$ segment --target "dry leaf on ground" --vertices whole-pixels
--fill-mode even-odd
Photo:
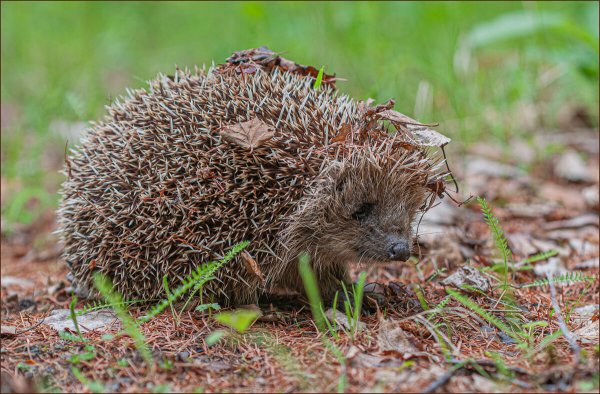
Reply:
[[[119,321],[114,312],[107,310],[98,311],[87,313],[77,317],[77,321],[81,332],[85,332],[98,329],[108,329]],[[66,309],[59,309],[54,311],[44,320],[44,324],[49,326],[57,331],[63,331],[66,329],[73,331],[77,330],[70,316],[70,310]]]
[[[577,152],[573,150],[568,150],[560,156],[554,167],[554,173],[559,177],[572,182],[589,182],[593,180],[593,176],[583,160]]]
[[[381,320],[381,321],[377,339],[379,349],[383,352],[396,352],[402,355],[403,360],[416,356],[428,356],[428,354],[419,350],[417,346],[418,341],[414,336],[414,335],[402,329],[397,322],[385,319]]]
[[[329,308],[325,314],[327,318],[331,321],[336,321],[338,329],[341,328],[348,330],[352,329],[352,325],[345,314],[338,310],[334,310],[333,308]],[[357,331],[361,331],[365,329],[366,325],[362,322],[358,321],[357,324]]]
[[[0,328],[0,335],[13,336],[17,335],[16,331],[16,327],[12,326],[1,325]]]
[[[467,290],[469,288],[473,288],[481,291],[485,293],[489,291],[490,287],[489,280],[483,276],[480,271],[474,268],[466,266],[461,267],[454,273],[447,278],[440,282],[443,285],[449,285],[460,289]]]

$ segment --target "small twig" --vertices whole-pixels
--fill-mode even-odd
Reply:
[[[547,274],[548,282],[551,292],[551,301],[556,315],[558,320],[559,326],[565,337],[569,343],[574,354],[577,362],[581,361],[580,357],[581,349],[573,335],[568,328],[562,316],[561,310],[556,298],[556,290],[554,285],[551,279],[553,279],[549,273]]]
[[[494,361],[486,359],[475,359],[473,360],[469,360],[470,365],[471,364],[475,364],[479,365],[483,367],[490,367],[497,368],[497,366],[494,362]],[[513,372],[523,375],[529,375],[529,372],[523,369],[524,368],[516,367],[506,366],[507,369]],[[459,362],[459,360],[454,360],[454,362]]]
[[[473,360],[473,359],[461,361],[453,358],[453,359],[449,361],[455,364],[435,381],[428,386],[423,392],[425,393],[429,393],[433,392],[446,384],[458,370],[468,367],[470,365],[478,365],[482,367],[491,367],[496,368],[497,366],[492,360],[480,359]],[[507,367],[508,370],[519,374],[528,376],[530,374],[525,370],[518,367]],[[521,387],[530,388],[531,386],[524,382],[512,379],[511,382]]]
[[[458,193],[459,191],[459,187],[457,182],[449,166],[448,162],[444,148],[445,145],[443,145],[440,147],[444,158],[444,162],[446,166],[448,173],[448,174],[451,178],[451,179],[454,184],[456,191],[455,189],[455,193]]]
[[[466,362],[462,362],[453,366],[436,380],[433,382],[423,390],[423,393],[430,393],[434,392],[439,388],[445,385],[452,377],[457,371],[465,366]]]
[[[39,322],[30,327],[16,332],[16,335],[19,335],[34,329],[39,326],[44,322],[45,318],[42,318]]]

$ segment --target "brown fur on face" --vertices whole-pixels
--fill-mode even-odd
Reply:
[[[412,241],[412,227],[413,221],[427,194],[422,173],[414,170],[419,163],[419,155],[407,152],[386,155],[376,154],[367,148],[356,152],[351,159],[342,162],[332,161],[306,197],[296,213],[291,216],[284,231],[284,242],[288,247],[287,262],[274,278],[274,283],[288,287],[302,288],[292,273],[297,267],[298,256],[305,252],[310,256],[313,268],[316,272],[323,296],[330,297],[340,285],[340,281],[348,282],[347,264],[351,262],[368,263],[398,260],[389,254],[394,243],[403,243],[407,249],[405,254],[409,254]]]

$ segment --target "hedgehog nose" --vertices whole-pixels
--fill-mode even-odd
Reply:
[[[405,261],[410,258],[410,249],[408,243],[405,241],[400,241],[391,245],[389,252],[389,258],[392,260],[398,260]]]

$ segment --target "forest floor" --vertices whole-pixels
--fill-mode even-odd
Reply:
[[[449,391],[453,392],[534,391],[598,391],[599,218],[598,213],[598,129],[537,135],[534,141],[510,141],[505,149],[483,144],[471,146],[470,153],[449,159],[461,187],[460,200],[473,196],[485,196],[504,231],[509,249],[507,266],[475,199],[461,206],[446,200],[426,214],[419,228],[420,254],[407,263],[355,268],[367,271],[367,282],[380,282],[392,293],[393,303],[378,312],[360,317],[360,329],[318,332],[308,307],[292,309],[261,305],[262,314],[244,334],[232,333],[210,346],[206,337],[221,326],[208,312],[184,311],[177,316],[169,308],[139,327],[152,354],[152,361],[143,358],[132,335],[121,333],[120,322],[109,313],[95,315],[97,319],[109,318],[109,324],[83,333],[83,341],[73,331],[61,334],[47,322],[63,319],[68,326],[70,317],[55,311],[68,309],[71,302],[65,268],[59,257],[60,249],[54,234],[54,212],[47,212],[34,222],[2,237],[1,267],[2,285],[2,341],[1,348],[2,392],[34,390],[80,392],[250,391],[255,392],[322,391]],[[131,307],[132,316],[142,316],[143,308]],[[549,251],[536,262],[526,258]],[[471,287],[458,290],[460,278]],[[551,285],[544,282],[548,275],[554,278]],[[87,321],[79,317],[84,332]]]

